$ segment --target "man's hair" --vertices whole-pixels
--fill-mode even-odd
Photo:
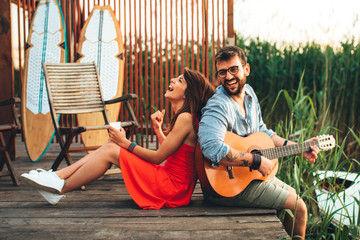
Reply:
[[[226,61],[235,56],[238,56],[241,61],[243,64],[247,64],[247,58],[243,50],[240,48],[236,46],[227,46],[225,47],[220,49],[215,56],[215,65],[216,67],[218,63],[222,61]]]

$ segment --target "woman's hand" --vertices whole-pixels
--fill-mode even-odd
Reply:
[[[160,112],[159,110],[152,114],[151,117],[152,122],[154,127],[154,130],[158,130],[161,129],[161,125],[162,127],[165,111],[165,109],[164,109]]]
[[[126,137],[126,133],[125,131],[121,126],[119,131],[111,126],[109,126],[109,132],[110,140],[120,146],[120,147],[127,148],[130,143],[130,142]]]

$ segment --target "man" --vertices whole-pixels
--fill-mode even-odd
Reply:
[[[245,82],[250,73],[250,66],[242,49],[234,46],[229,46],[219,50],[215,57],[215,64],[217,71],[217,77],[221,84],[202,111],[202,116],[199,127],[198,137],[202,152],[207,159],[209,159],[214,167],[221,165],[230,166],[246,167],[254,171],[259,171],[263,176],[267,176],[271,172],[274,167],[275,163],[263,156],[256,154],[242,152],[232,148],[224,142],[225,133],[229,131],[243,137],[253,133],[261,131],[268,134],[276,147],[296,143],[283,139],[271,130],[267,129],[262,119],[259,103],[257,98],[252,88]],[[206,193],[204,195],[206,201],[214,204],[232,206],[272,208],[278,210],[285,209],[289,209],[294,213],[295,219],[294,230],[291,215],[286,214],[283,224],[289,235],[305,237],[307,217],[307,209],[303,200],[298,197],[295,190],[275,177],[264,181],[256,180],[251,182],[239,195],[229,198],[218,196],[212,196]],[[303,156],[311,162],[315,162],[319,151],[318,147],[311,147],[311,151],[303,153]]]

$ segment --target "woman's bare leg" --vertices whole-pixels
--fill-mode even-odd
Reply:
[[[85,156],[79,160],[72,164],[62,169],[56,171],[56,173],[61,179],[65,179],[66,180],[68,178],[75,172],[85,163],[94,156],[92,155],[95,154],[99,154],[96,152],[102,152],[105,145],[109,143],[104,144],[104,145],[93,152]]]
[[[63,194],[78,188],[95,180],[102,176],[107,170],[111,164],[119,165],[119,161],[120,147],[116,144],[110,141],[95,151],[81,159],[75,163],[67,167],[56,172],[59,177],[66,180],[65,184],[60,194]]]

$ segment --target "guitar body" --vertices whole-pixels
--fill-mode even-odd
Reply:
[[[275,167],[270,174],[265,177],[257,170],[250,171],[249,167],[238,167],[234,166],[232,169],[234,178],[229,178],[229,172],[226,166],[221,165],[216,168],[212,167],[210,161],[204,157],[200,149],[199,143],[198,142],[195,152],[196,165],[199,179],[203,190],[209,194],[217,196],[230,197],[236,196],[243,191],[250,182],[256,179],[260,180],[271,179],[276,175],[278,167],[278,163],[277,159],[273,159],[276,163]],[[224,142],[233,148],[243,152],[252,152],[258,150],[270,148],[274,148],[274,144],[271,138],[266,134],[262,132],[257,132],[245,137],[241,137],[228,131],[225,136]]]

